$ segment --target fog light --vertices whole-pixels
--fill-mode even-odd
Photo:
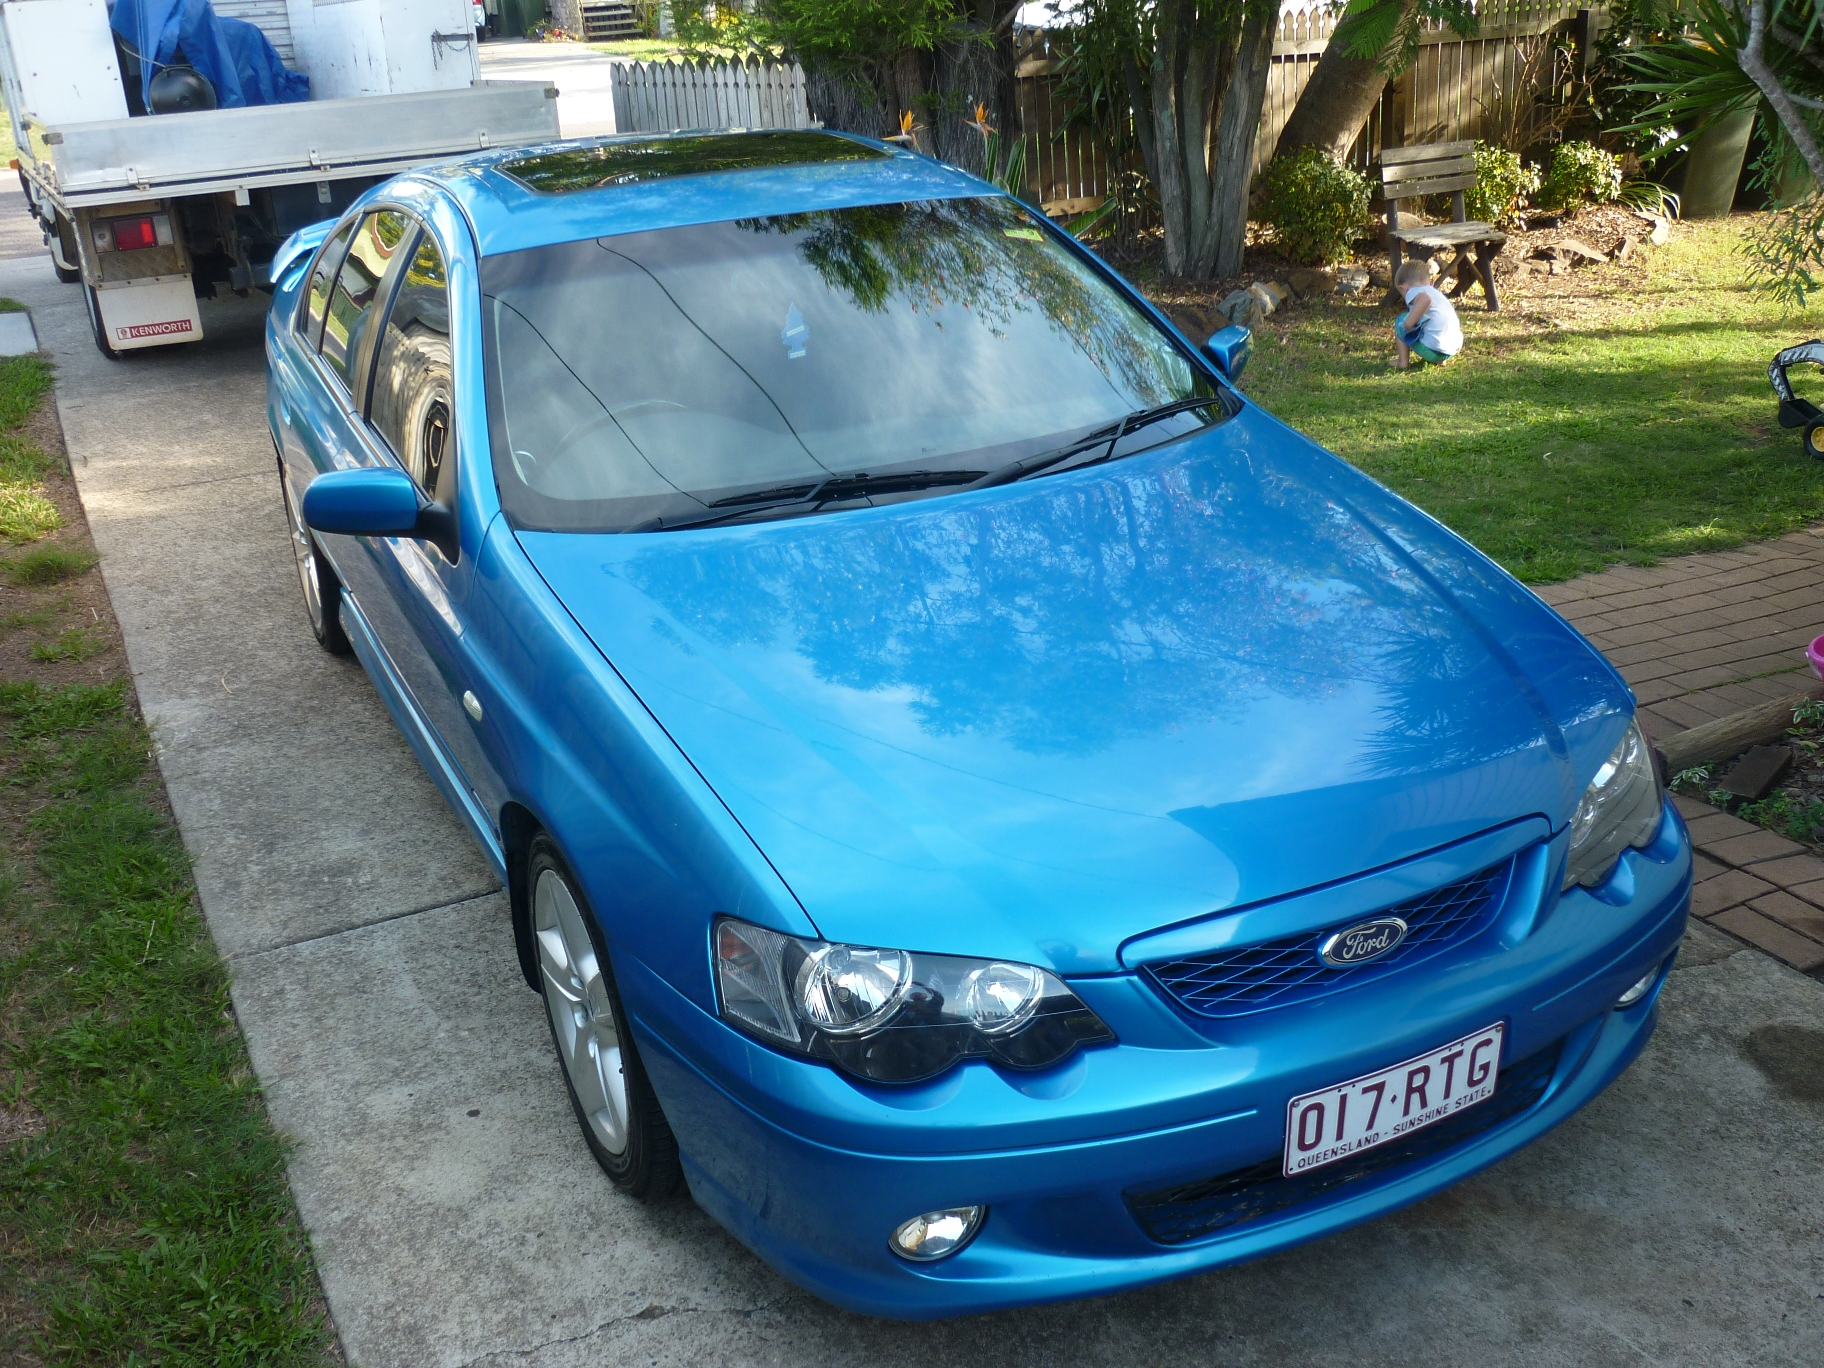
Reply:
[[[930,1261],[940,1259],[956,1252],[966,1244],[979,1227],[987,1208],[977,1205],[925,1213],[903,1223],[894,1230],[890,1242],[895,1253],[912,1261]]]
[[[1622,994],[1615,1003],[1616,1008],[1623,1009],[1630,1007],[1645,997],[1658,979],[1660,972],[1660,966],[1656,966]]]

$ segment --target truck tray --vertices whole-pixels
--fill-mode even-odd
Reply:
[[[437,157],[557,139],[556,88],[539,82],[484,82],[462,89],[158,115],[29,129],[31,146],[22,162],[72,207],[223,192],[359,175],[386,175]]]

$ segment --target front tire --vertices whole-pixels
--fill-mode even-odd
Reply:
[[[676,1142],[641,1065],[600,934],[565,863],[549,836],[535,837],[527,859],[532,928],[548,1022],[574,1112],[590,1152],[618,1189],[649,1202],[670,1196],[683,1182]]]
[[[334,655],[347,655],[352,649],[340,621],[339,610],[342,588],[338,577],[316,544],[313,535],[303,523],[291,496],[289,482],[281,463],[279,474],[283,502],[305,606],[314,635],[322,648]]]

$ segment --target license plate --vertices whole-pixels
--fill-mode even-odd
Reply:
[[[1293,1098],[1288,1105],[1283,1174],[1288,1177],[1305,1173],[1397,1139],[1479,1103],[1494,1095],[1501,1056],[1504,1024],[1498,1023],[1378,1072]]]

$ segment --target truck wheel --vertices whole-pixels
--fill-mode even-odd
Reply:
[[[56,276],[60,283],[78,283],[82,277],[75,246],[74,230],[63,216],[57,215],[53,225],[46,235],[46,240]]]
[[[85,303],[94,340],[100,352],[110,360],[120,360],[120,354],[109,341],[99,306],[98,293],[92,285],[84,285]]]

